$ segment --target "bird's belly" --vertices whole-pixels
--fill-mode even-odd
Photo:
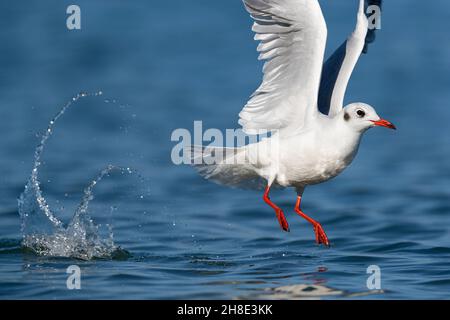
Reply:
[[[353,155],[331,154],[324,154],[317,157],[306,157],[302,155],[288,161],[291,165],[280,168],[279,174],[277,180],[278,183],[283,186],[303,186],[316,184],[324,182],[335,177],[347,168],[353,159]]]
[[[335,177],[341,173],[348,165],[348,164],[341,160],[336,160],[334,161],[330,161],[326,162],[318,163],[311,169],[303,180],[303,182],[309,185],[316,184],[326,181]]]

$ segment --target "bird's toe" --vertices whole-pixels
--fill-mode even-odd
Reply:
[[[282,210],[277,210],[277,217],[281,228],[286,232],[290,232],[290,228],[286,218]]]
[[[318,224],[314,226],[314,229],[316,237],[316,241],[318,244],[322,244],[328,247],[330,246],[330,244],[327,236],[325,232],[320,224]]]

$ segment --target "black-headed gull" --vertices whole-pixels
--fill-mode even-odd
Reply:
[[[313,225],[317,243],[329,246],[329,241],[320,223],[309,217],[300,208],[303,193],[306,186],[324,182],[340,174],[353,160],[357,152],[363,133],[374,126],[396,129],[393,124],[379,117],[372,107],[364,103],[353,103],[343,107],[345,91],[352,72],[364,48],[373,37],[367,37],[369,21],[365,13],[366,5],[376,3],[381,5],[381,0],[360,1],[355,30],[329,60],[323,63],[327,34],[327,28],[318,0],[243,0],[244,4],[254,21],[253,29],[259,42],[260,59],[265,60],[263,81],[241,112],[239,122],[245,133],[254,134],[266,130],[273,134],[260,142],[233,149],[213,147],[193,147],[191,157],[203,160],[193,162],[202,176],[218,183],[236,187],[265,187],[263,200],[274,209],[282,230],[289,231],[289,225],[282,210],[268,198],[271,186],[294,187],[298,193],[294,211]]]

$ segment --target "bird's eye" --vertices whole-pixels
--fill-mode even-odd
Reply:
[[[356,114],[359,115],[357,116],[361,118],[365,116],[365,112],[362,110],[360,109],[356,111]]]

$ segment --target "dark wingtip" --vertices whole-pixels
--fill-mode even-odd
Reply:
[[[365,54],[369,53],[368,52],[368,50],[369,44],[375,42],[376,38],[376,29],[369,29],[367,35],[366,34],[365,44],[362,52]],[[367,17],[370,17],[370,13],[367,13],[367,8],[372,5],[375,5],[381,8],[382,10],[382,0],[366,0],[366,4],[365,9],[366,7],[366,13]]]

